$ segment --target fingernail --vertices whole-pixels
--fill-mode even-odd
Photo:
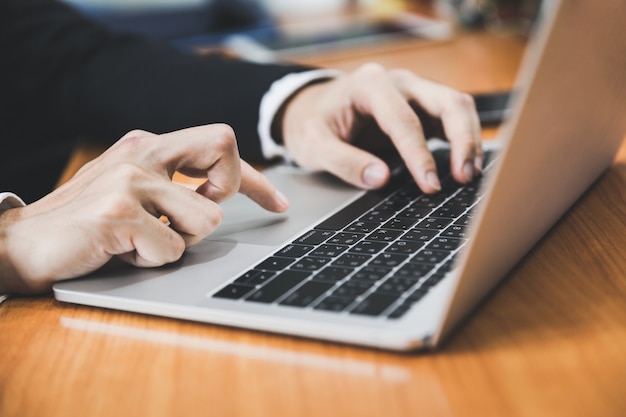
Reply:
[[[435,172],[431,171],[429,171],[426,175],[426,180],[431,187],[433,187],[436,191],[440,191],[441,189],[441,185],[438,176]]]
[[[287,208],[288,208],[290,204],[288,199],[287,198],[283,193],[278,190],[276,190],[275,197],[276,199],[282,207]]]
[[[467,181],[471,181],[474,177],[474,167],[471,161],[466,161],[463,167],[463,174],[465,178]]]
[[[363,172],[362,177],[365,184],[370,187],[374,188],[382,186],[385,182],[387,178],[387,171],[386,167],[378,163],[374,163],[367,166]]]

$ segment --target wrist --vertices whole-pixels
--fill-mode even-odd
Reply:
[[[289,159],[285,149],[281,144],[282,140],[281,130],[284,111],[286,104],[294,97],[296,92],[302,91],[303,87],[308,86],[317,81],[325,81],[343,74],[339,71],[328,69],[318,69],[297,73],[292,73],[274,82],[270,88],[265,94],[262,99],[259,111],[259,122],[257,129],[261,144],[262,153],[265,159],[270,160],[277,158],[284,158]],[[279,137],[272,137],[276,133]]]
[[[20,283],[20,277],[15,267],[10,251],[11,245],[12,227],[21,217],[22,208],[13,208],[4,211],[0,211],[0,293],[13,293],[22,290]]]
[[[284,135],[283,135],[285,124],[285,115],[287,114],[287,110],[294,101],[306,91],[318,84],[321,84],[332,80],[329,78],[315,80],[301,87],[285,100],[276,112],[272,121],[270,132],[273,140],[280,145],[284,145]]]
[[[32,256],[31,249],[28,244],[24,245],[37,229],[31,226],[24,225],[31,220],[25,214],[29,206],[0,211],[0,294],[34,294],[49,290],[51,284],[49,280],[39,279],[32,279],[24,274],[25,270],[32,261],[28,256]]]

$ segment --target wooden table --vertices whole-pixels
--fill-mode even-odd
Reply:
[[[626,416],[626,150],[624,145],[615,164],[554,228],[437,353],[400,354],[162,318],[59,303],[50,296],[11,299],[0,306],[0,416],[381,416]],[[472,34],[438,44],[410,42],[378,48],[308,57],[306,61],[348,70],[373,58],[389,67],[402,66],[465,91],[484,91],[511,87],[525,43],[519,38],[487,34]],[[88,151],[75,163],[81,163],[90,156]]]

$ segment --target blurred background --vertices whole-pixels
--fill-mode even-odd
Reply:
[[[449,37],[455,29],[468,30],[489,29],[527,34],[536,20],[542,0],[242,0],[61,0],[115,30],[133,32],[155,39],[168,42],[185,51],[192,51],[214,45],[227,45],[243,55],[266,52],[266,60],[278,56],[281,51],[304,51],[311,48],[329,48],[358,43],[368,43],[408,36],[438,39]]]

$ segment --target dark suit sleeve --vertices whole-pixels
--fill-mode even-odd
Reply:
[[[0,108],[11,114],[12,120],[2,122],[5,126],[12,125],[13,136],[24,136],[25,143],[83,138],[106,144],[112,143],[129,130],[136,128],[161,133],[196,125],[219,122],[228,123],[236,132],[242,157],[254,161],[262,158],[256,130],[260,100],[272,82],[289,73],[307,68],[291,65],[262,65],[231,59],[221,55],[195,56],[184,54],[170,47],[133,36],[112,33],[93,22],[84,18],[72,9],[53,0],[0,0],[0,52],[2,56],[2,76],[0,81],[6,94],[0,100]]]

